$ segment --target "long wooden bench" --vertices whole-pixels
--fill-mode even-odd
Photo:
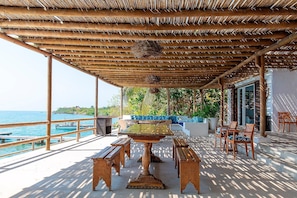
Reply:
[[[94,191],[96,187],[102,178],[105,182],[107,187],[111,190],[111,182],[112,172],[111,167],[114,167],[119,176],[120,174],[120,155],[121,147],[117,146],[107,146],[102,150],[98,153],[92,157],[93,161],[93,189]]]
[[[132,139],[128,138],[120,138],[111,143],[112,146],[119,146],[121,147],[120,158],[122,166],[125,167],[125,152],[130,160],[130,140]]]
[[[182,193],[183,191],[186,187],[189,182],[191,182],[194,186],[196,190],[200,193],[200,160],[198,156],[196,154],[191,148],[183,147],[176,147],[178,162],[178,177],[180,177],[180,192]]]
[[[185,140],[181,138],[173,138],[172,141],[173,144],[172,153],[173,151],[172,155],[173,159],[175,162],[175,168],[177,167],[178,161],[176,154],[176,148],[181,147],[187,147],[189,146]]]

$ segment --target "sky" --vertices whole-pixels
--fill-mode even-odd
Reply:
[[[47,78],[48,74],[47,70],[48,58],[43,55],[7,41],[0,38],[0,111],[5,110],[41,111],[47,111]],[[53,111],[61,107],[74,107],[72,106],[88,107],[95,106],[95,90],[96,78],[92,76],[77,70],[71,67],[53,59],[52,68],[52,109]],[[112,102],[112,98],[120,94],[120,88],[109,84],[99,80],[98,87],[98,107],[104,107],[109,106]]]

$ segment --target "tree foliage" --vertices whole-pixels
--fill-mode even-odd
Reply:
[[[190,117],[195,116],[207,117],[211,117],[218,114],[219,110],[220,100],[220,91],[216,89],[210,89],[204,90],[203,99],[199,90],[194,91],[193,89],[174,89],[169,89],[170,103],[169,107],[171,115],[186,115]],[[159,93],[153,94],[149,92],[149,88],[140,88],[136,87],[130,88],[124,88],[123,93],[124,101],[123,114],[138,115],[167,115],[167,90],[163,88]],[[120,95],[116,95],[109,102],[109,107],[98,108],[98,115],[120,116]],[[66,107],[60,108],[54,113],[84,114],[87,115],[94,115],[94,107],[87,108],[83,107],[75,106],[77,107]]]

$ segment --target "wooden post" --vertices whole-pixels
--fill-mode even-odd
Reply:
[[[259,125],[260,135],[264,137],[266,137],[267,136],[265,131],[266,125],[266,91],[265,74],[265,69],[264,56],[258,56],[256,59],[256,66],[259,66],[260,84],[260,127]]]
[[[220,78],[218,82],[221,88],[221,92],[220,103],[221,104],[220,107],[220,119],[219,117],[220,121],[219,120],[220,126],[223,126],[224,124],[224,85],[222,79]]]
[[[46,143],[46,150],[50,150],[50,144],[51,128],[51,124],[52,100],[52,56],[48,56],[48,86],[47,109],[47,119],[46,136],[47,136]]]
[[[197,111],[196,106],[196,101],[197,103],[196,98],[196,94],[197,92],[195,88],[193,91],[193,114]]]
[[[200,109],[201,108],[202,109],[204,105],[204,94],[203,89],[198,90],[200,91],[201,103]]]
[[[79,142],[80,136],[80,132],[77,132],[76,137],[76,141]],[[80,119],[77,123],[77,127],[76,130],[79,131],[80,131]]]
[[[97,120],[96,120],[98,116],[98,77],[96,77],[95,84],[95,110],[94,115],[95,119],[94,124],[95,128],[93,132],[93,134],[96,134],[97,124]]]
[[[231,97],[230,96],[231,100],[230,103],[231,109],[230,107],[230,112],[228,112],[228,115],[230,115],[230,119],[232,119],[228,121],[233,121],[237,120],[237,112],[236,97],[235,92],[236,94],[235,89],[235,85],[229,85],[228,87],[230,91]]]
[[[121,87],[120,94],[120,117],[122,120],[123,116],[123,87]]]
[[[166,88],[167,94],[167,115],[170,115],[171,111],[170,113],[170,92],[169,88]]]

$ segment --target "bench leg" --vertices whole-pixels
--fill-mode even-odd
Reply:
[[[128,143],[125,147],[125,151],[129,159],[130,159],[130,143]]]
[[[120,160],[123,167],[125,167],[125,147],[123,144],[121,147],[120,156]]]
[[[101,179],[103,179],[106,184],[107,188],[108,187],[110,191],[111,189],[111,166],[107,164],[105,160],[101,159],[96,159],[98,160],[94,160],[93,167],[93,189],[94,191],[96,187]]]
[[[113,163],[113,165],[112,165],[115,169],[118,175],[120,175],[120,166],[121,160],[120,155],[118,155],[114,158]]]
[[[183,191],[186,187],[189,182],[193,182],[192,183],[199,194],[200,192],[200,176],[199,163],[195,162],[182,162],[178,165],[180,165],[180,192],[182,193]]]

